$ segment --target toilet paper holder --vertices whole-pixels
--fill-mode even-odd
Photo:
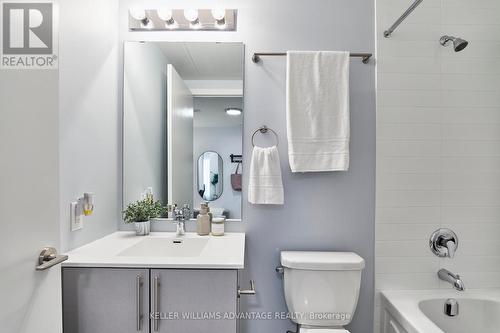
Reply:
[[[255,281],[254,280],[250,280],[250,289],[246,290],[241,290],[238,286],[238,298],[242,295],[255,295],[256,293],[255,285]]]

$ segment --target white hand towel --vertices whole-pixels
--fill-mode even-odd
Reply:
[[[342,52],[288,51],[287,57],[287,130],[290,168],[294,172],[348,171],[349,161],[350,118],[349,111],[349,52]]]
[[[248,199],[251,204],[271,204],[282,205],[284,202],[284,193],[279,155],[276,145],[268,148],[256,147],[253,148],[250,168],[250,173],[248,189]]]

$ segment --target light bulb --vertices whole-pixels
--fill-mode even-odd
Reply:
[[[157,9],[157,14],[160,19],[164,21],[168,21],[172,19],[172,11],[171,9],[163,8],[161,9]]]
[[[170,9],[158,9],[157,12],[158,17],[162,20],[165,21],[165,26],[168,28],[173,28],[176,24],[176,23],[173,17],[172,10]]]
[[[211,12],[214,19],[218,21],[224,19],[225,15],[225,9],[218,8],[216,9],[212,9]]]
[[[190,23],[195,24],[196,21],[199,21],[198,16],[198,10],[196,9],[185,9],[184,11],[184,15],[185,17]]]
[[[136,8],[131,8],[129,11],[131,17],[138,21],[140,21],[143,28],[151,29],[153,26],[151,21],[147,16],[146,12],[144,9]]]
[[[196,9],[187,9],[185,10],[184,11],[184,15],[186,19],[190,22],[190,28],[193,29],[199,29],[201,26],[200,21],[198,15],[198,10]]]
[[[130,16],[136,20],[141,21],[145,19],[146,19],[146,12],[144,9],[136,8],[130,8],[129,10]]]
[[[226,26],[225,13],[225,9],[212,9],[212,12],[211,10],[212,15],[215,20],[215,26],[219,29],[224,29]]]

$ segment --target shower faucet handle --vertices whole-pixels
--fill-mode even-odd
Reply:
[[[447,248],[447,253],[449,258],[453,258],[455,253],[456,247],[456,243],[452,240],[447,240],[446,243],[445,247]]]
[[[442,228],[437,230],[432,234],[430,238],[429,245],[431,250],[436,256],[441,257],[446,257],[453,258],[458,247],[458,238],[456,234],[451,230],[446,228]]]

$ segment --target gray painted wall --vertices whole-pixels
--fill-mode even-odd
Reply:
[[[120,174],[121,158],[118,145],[120,124],[118,114],[118,43],[117,24],[118,0],[65,0],[59,2],[60,10],[59,59],[59,113],[60,193],[59,198],[62,250],[75,248],[115,231],[117,214],[120,208],[117,190],[121,184]],[[70,202],[82,196],[84,192],[95,192],[95,214],[84,218],[84,229],[70,233]],[[90,25],[88,17],[93,17]]]
[[[136,6],[183,8],[187,5],[182,0],[157,1],[121,0],[120,6],[119,40],[214,41],[240,41],[246,44],[244,135],[244,159],[249,160],[251,151],[250,137],[254,129],[265,123],[280,134],[280,150],[285,190],[285,205],[281,207],[251,206],[246,199],[246,193],[243,193],[243,222],[231,224],[230,229],[247,231],[247,249],[246,268],[241,276],[243,288],[248,279],[256,279],[258,295],[241,299],[241,309],[251,311],[286,311],[282,290],[282,282],[274,271],[281,250],[328,250],[355,251],[365,258],[367,264],[363,275],[361,293],[356,315],[349,328],[352,333],[372,332],[373,314],[374,227],[375,139],[375,66],[373,61],[368,65],[363,65],[359,59],[353,59],[351,69],[351,167],[348,172],[291,174],[287,160],[285,116],[285,58],[265,58],[263,64],[257,65],[250,61],[252,52],[279,51],[298,49],[311,50],[341,50],[374,52],[374,2],[369,0],[356,0],[344,1],[318,0],[190,1],[190,7],[208,8],[212,5],[238,9],[238,31],[226,33],[214,32],[128,32],[128,8]],[[242,322],[243,333],[268,333],[283,332],[294,327],[289,321],[256,321]],[[158,229],[171,228],[171,222],[159,222],[154,227]],[[119,229],[128,229],[126,225],[120,224]],[[249,171],[247,163],[243,171]],[[249,181],[244,177],[244,185]]]

